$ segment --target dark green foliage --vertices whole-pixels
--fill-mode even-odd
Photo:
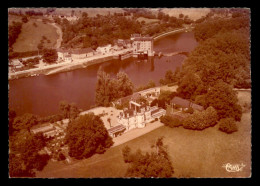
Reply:
[[[221,131],[229,134],[237,131],[238,130],[237,127],[236,120],[235,122],[234,118],[224,118],[222,119],[218,122],[219,126],[219,130]]]
[[[79,117],[71,122],[69,124],[67,128],[67,133],[65,139],[69,147],[69,155],[78,159],[87,158],[91,156],[96,153],[104,153],[106,149],[113,145],[113,142],[106,129],[104,126],[103,121],[97,116],[92,113],[91,113]]]
[[[61,118],[65,118],[74,119],[78,116],[80,112],[75,103],[71,103],[70,105],[67,101],[61,101],[59,104],[60,112],[61,110],[63,117]]]
[[[160,120],[165,126],[171,127],[170,128],[182,126],[182,123],[179,119],[175,118],[172,116],[164,115],[166,116],[162,116],[161,115]]]
[[[162,139],[164,138],[158,138],[156,142],[152,147],[155,147],[156,151],[150,153],[146,152],[145,155],[139,148],[135,153],[131,153],[131,149],[130,148],[126,146],[122,151],[124,159],[125,162],[130,164],[128,168],[126,173],[126,177],[159,177],[161,178],[172,177],[174,170],[171,162],[168,156],[167,149],[164,145]]]
[[[28,21],[28,20],[27,16],[23,16],[22,19],[23,23],[27,23]]]
[[[177,94],[181,97],[185,99],[189,99],[194,100],[197,95],[200,95],[206,92],[207,91],[206,88],[203,83],[201,79],[197,74],[191,73],[187,73],[180,81],[179,85],[177,89]]]
[[[133,84],[126,73],[122,72],[119,72],[116,77],[117,78],[110,78],[109,74],[107,74],[103,71],[99,70],[97,76],[96,94],[95,101],[98,106],[109,106],[112,101],[114,101],[119,98],[127,96],[132,94],[133,92],[134,85]]]
[[[170,104],[170,102],[173,98],[174,97],[176,96],[176,92],[166,91],[161,91],[161,92],[158,98],[158,106],[163,108],[166,109],[166,104]]]
[[[207,109],[201,112],[194,112],[194,113],[183,120],[183,127],[187,129],[198,130],[202,130],[209,127],[213,127],[217,123],[218,119],[218,116],[216,110],[212,107],[208,107]]]
[[[248,88],[251,86],[250,71],[250,34],[249,19],[248,22],[239,23],[237,19],[231,19],[227,21],[230,26],[221,26],[218,21],[206,22],[202,24],[206,26],[205,30],[202,29],[201,24],[197,25],[198,30],[195,29],[195,34],[201,34],[201,37],[205,37],[201,43],[192,51],[187,59],[183,65],[182,70],[182,77],[188,73],[195,73],[200,76],[201,80],[208,86],[214,85],[216,80],[222,79],[225,83],[231,84],[238,88]],[[206,32],[213,32],[207,36]],[[215,31],[219,28],[222,31]]]
[[[29,130],[30,128],[38,123],[38,119],[35,115],[27,113],[26,113],[21,116],[19,116],[14,119],[13,125],[13,129],[17,131],[24,129],[25,129]]]
[[[65,155],[61,152],[60,152],[58,156],[58,161],[62,161],[66,159]]]
[[[242,113],[242,109],[240,105],[238,103],[237,93],[233,90],[231,86],[227,84],[222,81],[217,81],[215,85],[211,87],[207,94],[205,99],[207,107],[211,106],[215,108],[218,114],[219,119],[230,117],[234,118],[237,122],[241,120]]]
[[[9,48],[13,47],[12,46],[16,41],[16,40],[21,32],[22,24],[21,22],[13,22],[13,24],[8,27],[8,36]]]
[[[41,171],[43,168],[47,163],[49,159],[49,156],[45,154],[41,155],[40,156],[39,151],[46,145],[45,142],[45,138],[40,134],[34,135],[29,132],[25,130],[22,130],[18,132],[13,133],[15,134],[11,136],[9,136],[9,150],[10,148],[9,157],[9,175],[12,177],[31,177],[35,176],[35,172],[36,170]]]
[[[204,41],[207,39],[212,37],[216,34],[224,30],[224,31],[237,30],[241,28],[245,27],[249,28],[250,20],[249,11],[246,13],[242,15],[244,16],[239,16],[228,19],[209,19],[206,21],[197,25],[196,26],[194,30],[196,40],[200,41]]]
[[[151,103],[150,106],[153,107],[151,106],[156,106],[158,103],[158,99],[154,99]]]
[[[55,49],[44,49],[43,51],[43,55],[42,57],[44,61],[44,62],[51,63],[55,63],[58,57],[57,53]]]

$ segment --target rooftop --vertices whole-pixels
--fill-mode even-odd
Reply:
[[[176,104],[181,106],[182,107],[189,108],[187,107],[192,107],[193,109],[200,110],[200,111],[205,109],[204,108],[204,107],[200,105],[194,103],[188,100],[184,99],[181,98],[176,96],[177,97],[174,97],[171,101],[172,104]]]
[[[134,41],[151,41],[154,39],[151,37],[138,37],[134,38]]]
[[[109,133],[113,133],[112,134],[126,129],[126,127],[125,126],[121,124],[122,125],[118,125],[109,129],[108,130]]]
[[[190,101],[189,101],[185,99],[183,99],[179,97],[175,96],[171,101],[172,104],[176,104],[181,106],[184,107],[188,107],[186,108],[190,107]]]

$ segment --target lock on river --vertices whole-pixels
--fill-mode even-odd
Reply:
[[[135,86],[146,85],[151,79],[159,86],[159,80],[164,77],[166,71],[170,69],[174,72],[176,68],[181,66],[186,56],[178,54],[173,56],[151,57],[147,60],[141,60],[134,58],[129,58],[122,61],[114,59],[103,63],[90,66],[81,69],[49,75],[42,75],[12,80],[9,81],[9,109],[12,109],[16,111],[17,115],[21,115],[25,113],[31,113],[41,116],[45,116],[59,113],[59,102],[65,100],[70,103],[74,102],[81,109],[86,110],[95,104],[95,90],[97,79],[97,72],[100,67],[101,66],[106,73],[110,74],[110,76],[114,78],[119,71],[123,71],[128,74],[129,77]],[[190,52],[196,47],[197,43],[192,32],[184,32],[164,37],[154,42],[154,48],[155,52],[161,52],[167,54],[180,51],[185,52]]]

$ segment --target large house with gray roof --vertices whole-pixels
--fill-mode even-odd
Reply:
[[[129,108],[124,110],[121,112],[120,113],[118,117],[118,123],[121,125],[125,126],[126,130],[127,131],[136,128],[143,128],[147,125],[145,124],[148,123],[157,118],[161,117],[161,116],[166,114],[166,111],[163,109],[156,106],[150,107],[149,105],[145,104],[140,104],[133,101],[130,101],[129,104]]]

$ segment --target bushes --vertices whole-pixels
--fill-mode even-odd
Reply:
[[[202,130],[206,128],[211,127],[217,124],[218,116],[216,111],[213,107],[209,107],[204,111],[200,112],[196,112],[185,119],[184,119],[183,123],[183,127],[187,129],[198,130]]]
[[[219,126],[219,130],[221,131],[229,134],[237,131],[238,129],[237,130],[236,120],[235,122],[234,118],[225,118],[223,119],[222,119],[218,122]]]
[[[165,124],[163,125],[170,127],[170,128],[177,127],[181,126],[182,124],[182,122],[178,119],[170,116],[164,115],[166,116],[161,116],[160,119],[161,122]]]

